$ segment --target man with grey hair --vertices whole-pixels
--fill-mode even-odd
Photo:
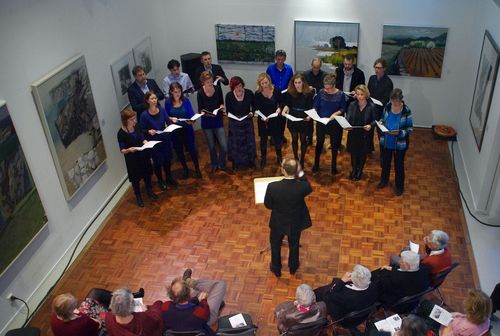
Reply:
[[[296,297],[295,301],[286,301],[278,305],[275,309],[275,314],[276,316],[278,329],[280,333],[285,333],[293,326],[297,324],[314,322],[322,318],[326,318],[326,306],[324,302],[316,302],[315,294],[312,288],[306,284],[300,284],[296,290]],[[311,336],[315,336],[317,334],[311,334]],[[320,331],[318,330],[318,336]]]
[[[371,272],[365,267],[359,264],[355,265],[352,272],[347,272],[340,278],[334,278],[331,284],[326,286],[320,287],[314,290],[315,292],[317,301],[325,301],[328,313],[333,320],[337,320],[354,311],[361,310],[370,306],[377,302],[379,293],[377,285],[371,282]]]
[[[387,308],[402,298],[408,296],[417,294],[428,288],[429,284],[429,279],[430,269],[425,265],[421,265],[419,255],[415,252],[407,250],[401,253],[401,258],[399,263],[399,267],[391,266],[384,266],[379,269],[372,272],[372,277],[373,281],[380,284],[381,293],[380,300],[384,305]],[[400,311],[394,311],[400,313],[413,309],[409,306],[407,307],[400,307]]]
[[[141,307],[146,311],[138,312],[133,312],[134,301],[132,292],[127,288],[121,288],[113,292],[110,305],[111,312],[107,312],[105,318],[108,335],[112,336],[127,335],[131,334],[139,336],[162,336],[162,320],[160,307],[162,301],[156,301],[153,305]]]

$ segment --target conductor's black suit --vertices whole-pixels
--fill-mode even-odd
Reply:
[[[277,276],[281,270],[281,246],[282,240],[287,234],[289,245],[289,257],[288,264],[291,274],[295,273],[299,266],[299,243],[301,231],[311,226],[311,218],[306,204],[304,198],[313,191],[305,176],[303,176],[299,179],[291,178],[286,178],[280,181],[270,183],[267,188],[264,203],[267,208],[272,210],[270,220],[270,242],[272,255],[270,268]]]

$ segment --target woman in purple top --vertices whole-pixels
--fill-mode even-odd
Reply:
[[[313,168],[313,173],[318,172],[319,170],[320,156],[323,150],[325,135],[329,135],[330,137],[332,157],[331,172],[334,175],[338,173],[337,166],[337,158],[338,150],[340,146],[342,137],[342,128],[334,118],[336,116],[341,116],[345,114],[346,110],[346,101],[345,94],[335,87],[336,74],[327,74],[323,81],[324,89],[319,92],[315,98],[314,107],[321,118],[326,117],[331,119],[326,125],[317,121],[316,125],[317,141],[315,153],[315,160]]]
[[[122,125],[117,135],[121,153],[124,154],[128,176],[129,180],[132,184],[133,189],[136,196],[137,203],[139,207],[144,207],[144,203],[140,191],[140,180],[144,179],[145,184],[148,196],[152,199],[157,200],[158,196],[152,192],[151,178],[152,172],[150,150],[137,151],[135,147],[140,147],[147,142],[144,137],[139,127],[137,127],[137,122],[136,113],[130,109],[126,109],[121,112],[121,117]]]
[[[213,77],[212,73],[208,71],[203,71],[200,76],[200,82],[202,83],[202,87],[198,90],[197,95],[198,107],[199,113],[203,113],[201,125],[206,138],[210,153],[211,163],[212,168],[210,173],[214,173],[218,169],[230,172],[226,166],[227,143],[223,125],[223,114],[224,104],[222,91],[220,86],[214,86]],[[217,154],[216,145],[216,139],[220,147],[220,152]],[[219,109],[216,115],[212,114],[215,109]]]
[[[169,87],[169,97],[165,103],[165,109],[172,123],[183,127],[172,132],[173,147],[183,167],[183,177],[184,179],[188,178],[189,173],[184,152],[186,148],[189,152],[195,168],[197,178],[203,178],[199,167],[198,156],[195,144],[195,137],[193,127],[194,121],[189,120],[185,121],[181,121],[178,119],[189,119],[195,115],[191,105],[190,101],[184,97],[181,84],[177,83],[172,83]]]

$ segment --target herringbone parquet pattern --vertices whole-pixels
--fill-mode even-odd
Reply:
[[[268,270],[270,252],[258,253],[268,245],[268,221],[270,212],[262,205],[255,205],[253,197],[253,178],[278,175],[278,171],[272,149],[266,170],[241,170],[232,175],[208,173],[208,151],[201,133],[197,134],[202,163],[206,163],[203,181],[192,178],[180,182],[178,189],[170,189],[160,195],[160,201],[152,202],[146,199],[146,208],[137,208],[133,194],[130,189],[109,218],[105,226],[70,269],[32,321],[31,325],[41,327],[44,335],[52,335],[49,325],[50,303],[54,295],[69,291],[81,299],[92,286],[113,289],[122,286],[146,289],[145,303],[166,298],[165,286],[175,277],[180,276],[185,268],[192,267],[194,277],[224,279],[229,284],[223,314],[241,311],[250,313],[259,328],[259,335],[277,335],[273,314],[276,304],[294,297],[296,285],[307,283],[314,287],[328,283],[333,276],[341,275],[358,262],[372,269],[386,264],[389,256],[397,252],[410,239],[419,242],[431,229],[440,228],[450,233],[450,247],[454,257],[462,263],[448,278],[443,289],[451,309],[459,310],[468,288],[474,287],[473,275],[476,271],[470,260],[468,238],[464,228],[462,211],[446,142],[434,140],[430,130],[418,129],[413,134],[411,147],[406,156],[406,191],[402,197],[395,197],[391,186],[381,190],[376,189],[380,172],[376,153],[368,160],[364,180],[352,183],[347,177],[350,170],[350,158],[348,153],[342,152],[339,157],[341,173],[333,178],[329,175],[330,153],[322,156],[322,169],[316,176],[310,173],[315,149],[309,147],[305,169],[315,190],[307,199],[313,221],[313,227],[303,233],[301,241],[301,267],[295,276],[289,276],[286,261],[288,250],[283,246],[284,273],[279,280]],[[285,154],[292,155],[291,143],[284,146]],[[176,163],[176,175],[180,174],[180,166]]]

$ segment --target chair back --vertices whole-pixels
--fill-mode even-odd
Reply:
[[[423,291],[413,295],[403,297],[391,305],[388,309],[388,311],[399,314],[407,314],[413,311],[418,306],[420,302],[422,297],[426,294],[433,291],[433,288],[428,288]]]
[[[216,333],[217,336],[232,336],[236,335],[241,336],[251,336],[255,335],[258,327],[252,323],[252,319],[250,315],[245,313],[241,313],[246,324],[246,326],[237,327],[233,328],[230,323],[229,318],[239,314],[232,314],[223,316],[219,318],[218,323],[218,327]]]
[[[321,335],[322,330],[327,324],[327,319],[323,317],[316,321],[311,322],[307,323],[302,323],[296,324],[292,326],[285,332],[280,335],[297,336],[317,336]]]
[[[41,335],[41,332],[39,328],[29,327],[25,327],[27,328],[23,328],[13,329],[9,331],[4,335],[6,336],[37,336]]]
[[[434,290],[435,289],[441,285],[444,281],[448,274],[454,269],[459,266],[460,262],[458,261],[454,261],[456,262],[453,262],[449,269],[448,269],[437,274],[432,277],[431,282],[431,288],[432,286]]]
[[[346,315],[342,318],[338,320],[333,322],[333,324],[339,324],[345,328],[353,328],[366,321],[369,317],[377,308],[381,306],[381,302],[375,302],[374,304],[364,309],[352,312]]]
[[[163,336],[207,336],[207,334],[205,331],[201,330],[196,330],[182,331],[178,331],[167,329],[169,330],[164,331]]]

